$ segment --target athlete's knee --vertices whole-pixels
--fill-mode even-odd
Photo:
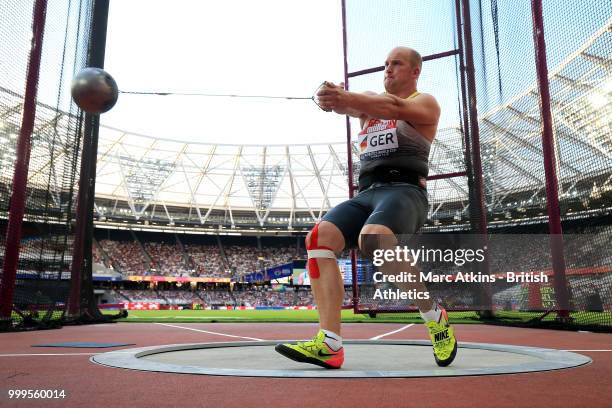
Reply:
[[[328,222],[324,221],[316,224],[314,228],[308,233],[305,242],[308,255],[308,269],[311,280],[320,278],[320,271],[318,261],[320,259],[331,259],[336,260],[336,252],[340,252],[343,248],[343,238],[336,226]]]
[[[321,221],[315,225],[311,231],[306,235],[305,244],[306,248],[311,244],[312,238],[316,232],[317,245],[321,245],[329,247],[335,252],[341,252],[344,248],[344,238],[339,228],[332,223],[327,221]]]

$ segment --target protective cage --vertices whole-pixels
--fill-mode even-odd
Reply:
[[[442,117],[430,156],[429,197],[429,217],[441,212],[453,213],[454,224],[426,226],[419,233],[439,240],[450,232],[463,235],[478,234],[485,242],[499,234],[543,235],[538,248],[523,247],[524,255],[513,259],[505,251],[490,252],[485,273],[503,275],[510,271],[541,272],[550,277],[548,284],[526,283],[507,286],[472,286],[469,290],[453,284],[433,285],[428,289],[448,307],[451,319],[575,329],[612,330],[612,257],[608,248],[612,238],[612,128],[612,21],[606,1],[547,2],[522,0],[510,4],[493,0],[384,1],[373,4],[362,0],[342,0],[345,55],[345,81],[353,91],[377,90],[382,85],[382,62],[389,50],[398,45],[411,46],[425,57],[418,90],[435,95],[442,108]],[[389,288],[389,284],[374,284],[372,276],[376,268],[358,252],[353,252],[353,303],[356,314],[403,313],[398,318],[419,318],[415,308],[404,301],[379,301],[372,299],[376,288]],[[463,289],[478,301],[478,306],[449,300]],[[359,123],[347,119],[347,143],[352,149]],[[437,274],[454,275],[456,269],[434,268]],[[351,196],[356,185],[354,179],[349,181]]]
[[[0,39],[3,45],[0,51],[3,74],[0,81],[0,261],[2,268],[0,299],[0,317],[3,329],[44,328],[57,327],[65,321],[70,294],[75,282],[71,272],[75,242],[75,223],[85,118],[70,98],[70,83],[75,73],[86,66],[91,45],[94,0],[60,2],[8,0],[0,3],[0,12],[3,22],[0,28]]]

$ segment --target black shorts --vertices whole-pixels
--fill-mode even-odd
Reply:
[[[390,183],[376,183],[352,198],[336,206],[326,213],[322,220],[333,223],[342,232],[347,247],[353,247],[357,245],[359,234],[364,225],[371,224],[379,224],[389,227],[396,235],[403,234],[415,234],[422,226],[426,220],[428,209],[428,200],[426,190],[413,184],[401,182],[394,182]]]

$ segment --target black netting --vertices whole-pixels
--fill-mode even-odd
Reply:
[[[69,292],[70,265],[72,256],[78,175],[81,149],[81,129],[82,119],[70,96],[70,82],[75,73],[85,66],[88,52],[93,0],[70,1],[47,3],[34,126],[32,133],[24,218],[22,231],[14,299],[0,299],[2,303],[10,302],[14,305],[13,324],[47,323],[58,320],[63,315]],[[0,214],[2,225],[0,256],[4,265],[7,218],[12,204],[10,199],[13,183],[16,142],[20,131],[29,54],[31,46],[34,1],[9,0],[0,3],[0,15],[3,22],[0,26],[0,64],[3,74],[0,78]]]
[[[561,3],[542,2],[551,110],[555,140],[554,152],[559,189],[558,193],[564,237],[565,276],[569,290],[570,319],[564,323],[570,326],[585,326],[612,327],[612,301],[609,294],[612,287],[612,260],[606,248],[612,240],[612,231],[609,216],[612,203],[612,150],[610,146],[610,134],[612,66],[611,54],[612,42],[609,2],[575,0]],[[493,228],[498,224],[536,224],[528,233],[548,232],[547,213],[549,183],[545,175],[542,142],[541,97],[538,86],[533,31],[531,1],[523,0],[509,4],[493,1],[471,1],[478,105],[479,109],[485,194],[489,223]],[[555,309],[560,301],[553,280],[546,285],[531,285],[532,308]],[[530,249],[531,257],[539,260],[541,269],[552,269],[551,250],[545,247],[539,250]],[[542,314],[524,314],[520,320],[543,318]],[[551,324],[557,316],[550,312],[543,319]],[[506,227],[502,233],[513,230]]]
[[[389,1],[378,3],[374,9],[370,3],[348,0],[346,4],[348,72],[381,66],[381,58],[395,45],[413,46],[424,55],[447,51],[464,44],[461,54],[468,61],[464,37],[457,33],[455,9],[460,3],[469,5],[476,95],[470,95],[467,86],[461,87],[458,57],[443,59],[433,78],[419,83],[419,88],[433,94],[440,100],[449,120],[441,124],[430,155],[432,174],[468,170],[476,178],[482,174],[484,207],[490,236],[501,234],[523,236],[549,233],[547,210],[551,185],[546,178],[542,143],[541,96],[538,88],[531,1],[476,0],[402,3]],[[609,2],[605,0],[574,0],[566,2],[542,2],[554,139],[554,155],[559,188],[560,211],[564,236],[565,278],[569,293],[568,316],[562,310],[552,264],[550,244],[546,238],[530,246],[528,239],[519,239],[513,246],[516,257],[498,252],[490,257],[490,273],[504,273],[511,271],[546,271],[551,279],[544,284],[499,285],[487,287],[494,322],[546,325],[564,327],[585,327],[608,330],[612,327],[612,259],[608,248],[612,238],[612,138],[612,22]],[[434,234],[443,231],[477,232],[479,204],[473,180],[463,177],[433,181],[428,184],[431,208],[423,233]],[[373,287],[366,282],[359,298],[363,310],[383,312],[398,307],[397,302],[367,303]],[[370,90],[383,74],[368,74],[350,79],[351,90]],[[477,106],[478,133],[463,121],[461,97],[467,97],[468,106]],[[480,146],[481,166],[465,158],[466,146],[473,150],[477,142]],[[450,309],[456,309],[451,287],[437,285]],[[455,317],[472,319],[484,315],[462,311]],[[385,30],[375,30],[365,21],[374,21]],[[468,305],[467,299],[462,306],[476,311],[478,304]],[[468,147],[463,141],[463,131],[468,132]],[[424,64],[423,75],[428,73],[428,62]]]
[[[408,46],[417,50],[423,56],[445,52],[456,48],[454,43],[455,21],[455,7],[454,2],[446,0],[436,0],[425,2],[417,0],[383,0],[373,3],[367,0],[347,0],[346,4],[348,64],[349,73],[382,65],[389,51],[395,46]]]

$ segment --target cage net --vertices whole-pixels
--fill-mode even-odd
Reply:
[[[361,74],[357,72],[382,66],[389,51],[396,46],[408,46],[417,50],[425,59],[419,81],[418,91],[435,95],[442,110],[437,137],[431,147],[428,189],[429,208],[427,221],[422,229],[426,233],[434,233],[443,229],[449,231],[466,229],[470,226],[469,185],[466,175],[465,146],[462,113],[462,94],[459,73],[459,57],[455,54],[441,56],[437,55],[458,50],[456,3],[449,1],[437,1],[427,5],[417,1],[385,1],[380,3],[375,12],[366,1],[346,1],[347,59],[350,91],[373,91],[378,93],[383,91],[383,70]],[[372,315],[390,312],[402,312],[401,318],[419,318],[415,307],[402,300],[380,298],[381,293],[392,290],[393,284],[375,285],[373,275],[377,270],[363,254],[357,252],[357,270],[358,282],[355,300],[357,311]],[[454,318],[477,318],[476,308],[469,308],[458,305],[453,313]],[[351,118],[351,132],[354,140],[359,131],[359,121]],[[358,173],[358,155],[354,155],[355,167]],[[437,285],[439,290],[445,291],[449,285]]]
[[[31,138],[30,158],[27,179],[25,210],[21,237],[6,237],[6,227],[12,203],[10,199],[13,186],[14,166],[24,104],[24,94],[32,36],[34,1],[8,0],[0,3],[0,41],[3,45],[0,49],[0,65],[3,74],[0,78],[0,222],[2,229],[0,236],[0,263],[4,264],[6,239],[20,239],[20,250],[13,299],[0,299],[3,304],[12,304],[11,327],[24,326],[46,326],[60,323],[66,307],[70,283],[70,268],[73,244],[73,222],[75,217],[78,174],[81,149],[81,117],[70,96],[70,82],[75,73],[85,66],[88,50],[93,0],[60,2],[56,1],[47,3],[34,126]]]
[[[610,146],[610,124],[612,116],[612,18],[608,2],[573,0],[565,2],[543,2],[543,17],[554,140],[554,150],[562,226],[566,281],[568,285],[570,318],[563,323],[568,326],[590,326],[611,328],[612,324],[612,261],[608,247],[612,240],[610,218],[612,202],[612,150]],[[521,233],[526,234],[549,233],[547,218],[547,189],[551,187],[545,178],[540,110],[541,96],[538,90],[533,33],[531,2],[526,0],[509,3],[493,1],[471,1],[472,31],[474,50],[485,197],[491,233]],[[531,284],[527,290],[531,298],[530,306],[521,310],[541,309],[519,315],[506,312],[504,317],[522,321],[534,320],[552,325],[558,316],[559,301],[552,276],[548,283]],[[544,245],[536,248],[523,247],[521,254],[528,254],[538,270],[551,271],[552,263],[549,246]]]
[[[611,211],[612,205],[612,19],[608,1],[575,0],[564,2],[544,2],[543,16],[555,143],[554,149],[564,241],[565,273],[569,295],[569,318],[557,319],[563,314],[555,289],[547,212],[547,183],[542,145],[542,125],[534,46],[531,1],[523,0],[510,3],[493,0],[467,0],[470,12],[479,135],[471,134],[469,123],[462,118],[463,96],[472,102],[461,82],[460,57],[466,57],[465,45],[460,55],[424,62],[418,90],[436,95],[443,112],[437,136],[430,153],[430,175],[470,170],[474,163],[466,158],[466,150],[479,137],[481,166],[470,171],[482,175],[484,203],[476,202],[472,183],[465,177],[444,178],[428,182],[430,211],[421,235],[433,235],[444,241],[449,233],[477,233],[478,207],[485,209],[489,246],[488,273],[499,276],[513,272],[543,273],[547,278],[546,282],[509,283],[504,279],[482,285],[432,284],[429,290],[452,310],[451,319],[492,319],[501,323],[578,327],[608,330],[612,327],[612,255],[608,248],[612,238]],[[428,2],[383,1],[373,9],[371,3],[357,0],[346,0],[347,62],[349,73],[379,66],[390,49],[399,45],[415,48],[424,56],[460,48],[463,39],[457,28],[457,13],[463,1],[443,0]],[[372,313],[411,309],[404,301],[373,301],[372,269],[361,264],[356,310]],[[351,91],[378,90],[382,85],[382,73],[356,76],[350,79]],[[441,274],[457,274],[457,268],[423,265],[425,269]],[[358,124],[352,123],[352,134],[356,135]],[[403,317],[418,317],[414,312]]]

